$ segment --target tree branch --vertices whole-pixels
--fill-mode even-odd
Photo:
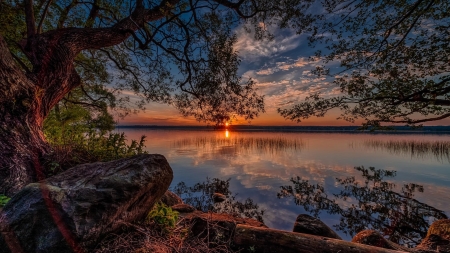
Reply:
[[[88,17],[85,23],[85,27],[92,27],[94,25],[95,19],[96,18],[98,14],[100,9],[98,5],[98,0],[94,0],[94,2],[91,9]]]
[[[27,38],[31,38],[35,35],[36,31],[35,24],[35,19],[33,7],[33,0],[25,0],[24,4],[25,4],[26,23],[27,29]]]
[[[39,23],[37,28],[37,32],[38,34],[42,32],[42,28],[43,22],[45,18],[48,11],[48,9],[50,5],[52,2],[52,0],[48,0],[42,15]]]
[[[26,66],[22,60],[14,54],[12,53],[11,52],[12,57],[16,60],[27,73],[31,73],[30,69]]]
[[[75,101],[67,98],[63,98],[64,101],[74,104],[82,105],[84,106],[95,107],[102,110],[105,109],[105,108],[99,105],[80,101]]]
[[[398,123],[413,124],[414,124],[426,122],[439,120],[444,119],[450,117],[450,113],[445,113],[447,114],[443,114],[443,115],[431,118],[416,120],[411,120],[393,121],[379,121],[382,122]]]
[[[16,98],[27,98],[30,94],[34,87],[33,83],[29,80],[21,68],[17,64],[14,60],[12,55],[9,50],[8,46],[4,39],[0,33],[0,103],[14,104]],[[11,86],[11,76],[14,76],[14,82]],[[4,112],[3,110],[0,114]]]

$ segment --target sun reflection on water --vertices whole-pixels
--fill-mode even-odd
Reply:
[[[225,132],[225,137],[228,138],[229,138],[229,131],[227,129]]]

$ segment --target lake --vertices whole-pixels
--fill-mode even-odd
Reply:
[[[349,240],[353,234],[367,227],[382,230],[385,235],[396,241],[409,245],[426,231],[426,224],[450,214],[450,133],[378,133],[374,134],[349,131],[334,132],[320,131],[313,132],[285,131],[278,129],[261,129],[254,131],[247,129],[211,130],[191,128],[184,129],[142,128],[120,128],[115,131],[125,132],[128,140],[138,139],[143,135],[147,136],[146,151],[165,155],[174,172],[174,177],[171,188],[182,182],[189,186],[214,178],[225,180],[229,179],[229,191],[236,195],[236,199],[243,201],[249,197],[264,210],[263,218],[266,225],[273,228],[291,231],[297,215],[302,213],[315,215],[335,230],[343,238]],[[408,234],[409,239],[396,238],[400,234]]]

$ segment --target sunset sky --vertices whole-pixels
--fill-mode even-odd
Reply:
[[[338,89],[331,84],[332,80],[323,78],[319,79],[310,72],[320,62],[312,62],[307,59],[316,51],[307,45],[306,35],[298,35],[294,32],[273,29],[275,39],[271,41],[255,41],[252,34],[247,33],[242,27],[236,29],[238,40],[235,46],[242,60],[239,72],[244,78],[253,78],[257,83],[259,93],[265,95],[266,112],[250,122],[243,120],[234,121],[233,124],[248,124],[264,126],[286,125],[313,126],[332,126],[353,125],[347,121],[335,119],[340,115],[339,109],[332,111],[322,118],[310,118],[299,123],[286,120],[277,113],[277,108],[288,108],[301,101],[312,91],[320,91],[322,95],[329,96],[339,94]],[[126,125],[206,125],[202,122],[197,122],[194,118],[183,118],[175,108],[165,104],[149,103],[144,111],[128,116],[124,119],[117,120],[119,124]],[[432,122],[423,125],[450,125],[450,119]],[[336,71],[338,63],[328,65]],[[354,125],[359,125],[362,123],[357,121]]]

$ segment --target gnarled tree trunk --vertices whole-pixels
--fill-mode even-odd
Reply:
[[[118,22],[111,27],[99,28],[63,28],[50,31],[40,34],[36,29],[32,5],[32,1],[26,1],[25,8],[27,31],[27,38],[18,43],[33,69],[28,69],[24,64],[19,64],[14,60],[4,39],[0,34],[0,194],[12,195],[27,184],[43,178],[41,159],[51,150],[42,133],[43,121],[51,109],[69,92],[80,84],[80,78],[74,67],[74,59],[82,50],[109,47],[121,43],[148,21],[158,20],[164,17],[168,12],[180,0],[163,0],[160,4],[151,9],[146,9],[140,0],[138,1],[132,15]]]
[[[42,131],[43,115],[39,113],[41,103],[36,103],[38,97],[39,89],[16,64],[11,55],[3,38],[0,35],[0,142],[0,194],[12,195],[28,183],[36,181],[42,175],[41,171],[40,160],[43,155],[49,151],[49,147],[44,138]]]

